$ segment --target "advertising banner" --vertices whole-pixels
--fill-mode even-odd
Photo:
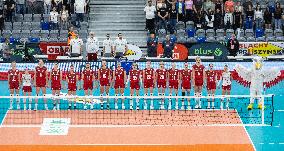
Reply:
[[[183,44],[175,44],[174,48],[173,57],[174,60],[187,60],[188,56],[188,48]],[[164,53],[164,48],[163,50],[162,44],[158,44],[157,51],[157,55],[160,57],[162,57]]]
[[[128,46],[128,50],[126,51],[124,55],[127,59],[128,60],[135,60],[135,61],[140,59],[142,56],[142,52],[140,48],[138,46],[129,44],[126,46]]]
[[[56,60],[57,56],[62,56],[66,55],[66,52],[69,52],[69,47],[67,43],[63,42],[48,42],[50,43],[45,42],[41,42],[39,45],[40,49],[44,54],[48,55],[48,60]]]
[[[240,42],[239,45],[239,51],[237,55],[240,56],[259,55],[257,56],[265,57],[273,55],[283,55],[284,49],[284,42]]]

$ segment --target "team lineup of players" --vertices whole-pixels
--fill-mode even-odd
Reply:
[[[139,96],[139,90],[143,87],[145,96],[153,96],[153,90],[156,86],[159,96],[165,96],[165,89],[169,87],[169,96],[178,95],[178,90],[182,89],[182,96],[189,96],[191,88],[194,87],[195,104],[195,108],[201,108],[201,102],[202,90],[206,85],[208,98],[208,104],[207,108],[214,107],[214,97],[216,89],[222,84],[222,95],[230,95],[231,87],[231,75],[226,64],[219,81],[216,72],[213,68],[213,64],[209,64],[209,69],[205,71],[205,66],[201,64],[201,60],[198,56],[194,65],[190,70],[188,63],[184,63],[184,67],[182,70],[176,69],[176,64],[173,62],[170,69],[165,69],[163,61],[159,63],[159,68],[156,70],[151,67],[151,63],[149,60],[146,64],[146,68],[140,71],[137,64],[133,63],[128,75],[119,62],[118,61],[117,66],[113,71],[107,67],[106,61],[102,61],[102,67],[96,71],[92,70],[89,63],[86,64],[86,68],[82,71],[80,76],[75,72],[73,64],[70,68],[66,75],[66,87],[62,81],[62,71],[58,68],[58,64],[56,62],[48,75],[48,69],[44,66],[44,62],[40,60],[34,71],[33,78],[28,69],[26,69],[24,73],[20,75],[20,71],[16,69],[16,62],[12,62],[11,68],[8,72],[8,80],[11,98],[10,109],[12,109],[12,96],[16,95],[19,96],[20,85],[22,85],[22,90],[24,95],[31,95],[33,85],[35,86],[37,97],[40,93],[40,89],[44,97],[46,94],[46,88],[50,87],[52,91],[54,110],[59,109],[59,100],[55,96],[59,96],[61,89],[68,89],[68,95],[72,95],[75,96],[78,89],[83,89],[86,96],[90,96],[93,94],[93,90],[100,86],[100,96],[106,95],[108,97],[110,88],[114,87],[116,96],[123,96],[127,84],[130,83],[130,96]],[[226,98],[226,108],[229,108],[229,98]],[[223,109],[223,102],[225,98],[221,100],[220,108]],[[48,109],[46,99],[44,99],[45,109]],[[133,106],[133,102],[137,99],[131,99],[131,109]],[[87,108],[88,101],[85,100],[84,108]],[[30,110],[31,98],[29,98],[28,102],[29,106]],[[24,99],[24,109],[26,109],[26,99]],[[37,98],[35,101],[36,104],[34,110],[37,110]],[[168,109],[171,108],[172,101],[170,101]],[[71,101],[69,101],[69,108],[71,108]],[[117,98],[116,100],[115,106],[117,109]],[[101,99],[101,104],[103,104],[104,99]],[[164,105],[162,105],[160,109],[164,109]],[[153,102],[151,102],[151,107],[153,107]],[[17,108],[19,108],[19,103],[17,103]],[[74,103],[74,107],[76,108],[76,103]],[[125,105],[121,107],[125,108]]]

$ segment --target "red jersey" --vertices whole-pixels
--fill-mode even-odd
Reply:
[[[9,79],[10,79],[9,83],[19,83],[19,75],[20,73],[18,69],[14,70],[10,69],[8,72]]]
[[[52,69],[51,74],[51,86],[52,90],[60,90],[61,88],[61,83],[60,74],[60,70],[59,69],[57,70]]]
[[[34,69],[36,70],[35,75],[36,73],[36,86],[39,87],[45,87],[46,85],[46,75],[47,77],[46,73],[47,69],[45,66],[41,67],[38,66]]]
[[[93,82],[93,78],[94,74],[93,70],[85,70],[82,72],[83,74],[84,83],[92,83]]]
[[[194,76],[195,81],[194,81],[196,86],[202,86],[203,84],[203,72],[205,67],[202,65],[197,66],[195,63],[192,67],[193,68],[195,72],[194,74],[195,78]]]
[[[165,69],[158,69],[156,70],[157,76],[157,82],[166,82],[166,78],[167,70]]]
[[[68,81],[68,85],[76,85],[77,83],[77,77],[76,79],[77,76],[75,72],[71,73],[72,72],[68,72],[67,75]]]
[[[155,72],[153,68],[147,69],[148,68],[144,69],[145,76],[144,74],[145,77],[142,78],[144,78],[144,82],[153,82],[154,78],[154,72]]]
[[[104,68],[106,69],[100,68],[98,72],[99,72],[100,76],[100,79],[98,80],[103,81],[109,81],[109,79],[111,75],[110,71],[111,73],[111,70],[107,68]]]
[[[138,83],[140,79],[140,71],[138,70],[130,70],[129,72],[130,80],[131,84],[133,82],[134,83]]]
[[[182,82],[189,81],[190,83],[191,79],[191,70],[188,69],[188,70],[183,69],[181,72],[181,78]]]
[[[116,69],[115,72],[115,81],[119,81],[124,82],[124,77],[125,79],[124,74],[125,70],[122,68],[118,69]]]
[[[178,69],[173,69],[175,70],[171,69],[169,71],[168,69],[169,77],[169,81],[178,81],[178,77],[179,71]]]
[[[217,75],[215,71],[211,70],[213,71],[207,71],[206,73],[207,79],[207,83],[216,83],[216,79],[217,81],[216,76]]]

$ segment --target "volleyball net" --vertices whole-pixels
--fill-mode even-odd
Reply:
[[[48,119],[68,119],[70,126],[79,127],[138,126],[271,126],[273,123],[273,115],[274,111],[273,102],[273,95],[249,96],[251,95],[233,95],[225,96],[219,95],[213,96],[203,96],[198,98],[193,96],[73,96],[61,95],[57,96],[48,95],[44,96],[0,96],[0,117],[2,127],[39,127]],[[254,107],[249,111],[247,107],[250,103],[251,97],[258,98],[254,100]],[[200,98],[200,108],[196,106]],[[259,103],[263,106],[261,109],[257,108]]]

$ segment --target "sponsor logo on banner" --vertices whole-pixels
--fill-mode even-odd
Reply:
[[[126,46],[128,46],[128,50],[125,52],[124,56],[129,60],[138,60],[142,57],[142,53],[141,49],[137,46],[129,44]]]
[[[69,50],[69,46],[47,46],[47,52],[48,56],[50,54],[59,54],[63,52],[68,52]]]
[[[228,49],[223,44],[217,43],[201,43],[199,44],[194,44],[191,46],[189,46],[189,51],[190,55],[195,56],[215,56],[213,57],[217,60],[226,60],[228,55]]]
[[[239,49],[238,55],[241,56],[253,55],[257,55],[262,57],[266,57],[272,55],[282,55],[283,53],[284,47],[284,43],[282,42],[240,42],[239,45],[240,48]]]
[[[188,49],[185,45],[181,44],[175,44],[174,49],[173,55],[173,59],[178,60],[186,60],[188,57]],[[157,51],[157,55],[160,57],[162,57],[164,53],[164,48],[163,50],[162,44],[158,44]]]
[[[68,133],[68,131],[71,120],[70,118],[44,118],[43,121],[39,135],[67,135]]]

